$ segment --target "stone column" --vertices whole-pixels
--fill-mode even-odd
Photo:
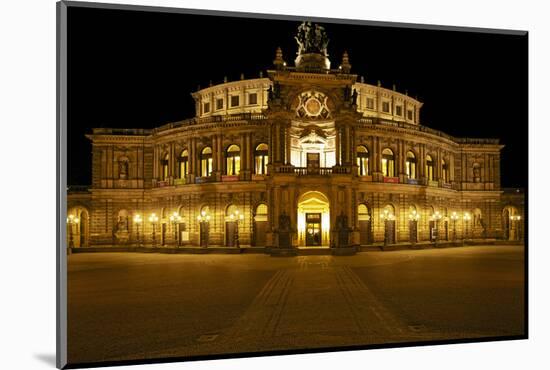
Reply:
[[[357,151],[356,149],[358,144],[355,139],[355,129],[353,126],[350,131],[351,131],[350,136],[350,153],[351,163],[354,168],[356,168],[357,164]],[[353,173],[357,173],[357,170],[353,170],[356,171]]]
[[[448,169],[449,167],[449,181],[452,183],[454,183],[455,177],[455,172],[454,163],[455,157],[454,153],[450,153],[449,160]]]
[[[425,184],[426,184],[425,163],[425,154],[426,156],[425,149],[425,144],[420,144],[420,153],[418,163],[418,168],[417,168],[419,175],[419,179]]]
[[[279,164],[280,164],[281,160],[280,159],[280,124],[279,122],[275,122],[272,126],[272,144],[273,150],[272,148],[273,156],[272,154],[273,162]]]
[[[225,166],[226,164],[224,159],[223,144],[223,135],[219,134],[217,139],[216,142],[216,147],[213,147],[213,156],[217,156],[218,166],[218,173],[220,177],[222,175],[221,174],[225,173]]]
[[[341,139],[340,124],[336,122],[336,128],[335,147],[335,162],[338,167],[341,163]]]
[[[289,121],[285,126],[285,131],[284,129],[285,135],[285,141],[284,139],[285,145],[285,164],[290,165],[291,163],[291,137],[290,132],[291,124]]]
[[[435,179],[439,181],[441,184],[442,178],[442,152],[440,148],[438,148],[437,151],[437,163],[436,168]]]
[[[274,149],[273,140],[273,125],[271,124],[269,125],[268,134],[268,165],[267,167],[270,174],[271,172],[272,164],[274,161]],[[269,211],[270,213],[271,215],[271,211]]]
[[[352,144],[351,146],[352,140],[352,135],[351,128],[349,124],[346,124],[345,129],[344,127],[345,139],[345,162],[348,166],[352,164],[352,153],[351,155],[352,148]]]

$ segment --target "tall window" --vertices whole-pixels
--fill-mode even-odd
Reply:
[[[267,174],[268,156],[268,148],[267,144],[263,143],[261,143],[256,147],[255,152],[255,173],[258,174]]]
[[[407,152],[406,163],[406,175],[407,175],[409,179],[415,179],[417,178],[416,167],[416,163],[417,163],[415,155],[412,151]]]
[[[389,102],[383,102],[382,104],[382,108],[383,112],[385,112],[389,113],[390,111],[390,107]]]
[[[396,115],[401,116],[402,116],[402,106],[397,106],[395,107],[396,111]]]
[[[256,105],[257,103],[257,93],[253,93],[249,94],[249,105]]]
[[[369,161],[368,163],[369,158],[369,154],[368,150],[365,146],[361,145],[357,147],[357,160],[358,172],[359,176],[367,176],[369,171]]]
[[[218,98],[216,101],[216,109],[219,110],[223,109],[223,100],[222,98]]]
[[[210,111],[210,103],[204,103],[204,113],[209,113]]]
[[[161,161],[161,177],[162,181],[164,181],[168,179],[169,169],[169,155],[167,152]]]
[[[185,177],[188,173],[188,162],[189,164],[188,157],[188,152],[186,149],[181,152],[179,159],[179,174],[180,178],[185,178]]]
[[[240,171],[240,150],[239,146],[235,145],[230,145],[226,153],[226,163],[227,175],[238,175]]]
[[[434,179],[434,162],[431,156],[427,154],[426,159],[426,175],[428,179],[428,180],[433,181]]]
[[[442,178],[444,183],[448,183],[449,182],[448,175],[448,166],[445,160],[443,158],[442,161]]]
[[[231,107],[239,106],[239,96],[237,95],[235,96],[231,96],[230,103],[231,101]]]
[[[205,177],[210,176],[211,176],[212,172],[212,150],[210,147],[206,147],[202,150],[201,155],[201,176]]]
[[[372,98],[366,98],[366,105],[367,109],[374,109],[374,99]]]
[[[394,177],[395,175],[395,164],[394,155],[391,149],[387,148],[385,148],[382,152],[382,171],[384,176],[389,177]]]

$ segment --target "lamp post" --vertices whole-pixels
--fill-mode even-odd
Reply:
[[[467,239],[469,234],[469,221],[471,220],[471,216],[470,213],[466,212],[465,212],[463,216],[463,220],[465,225],[464,235],[464,239]]]
[[[388,231],[389,226],[389,222],[395,219],[394,215],[387,209],[384,209],[383,213],[382,211],[381,217],[384,221],[384,246],[387,246],[389,241],[388,239],[389,229]]]
[[[413,211],[409,213],[409,218],[411,227],[414,224],[414,228],[410,227],[410,242],[414,245],[416,244],[417,240],[417,223],[419,219],[419,215],[417,211],[413,209]]]
[[[208,228],[210,219],[210,215],[208,215],[204,210],[198,215],[197,219],[199,223],[199,242],[201,247],[207,248],[208,246]]]
[[[510,218],[511,221],[514,226],[515,235],[514,240],[518,241],[521,240],[521,234],[519,228],[520,223],[518,222],[521,220],[521,216],[519,215],[511,215]]]
[[[174,232],[174,238],[175,246],[178,247],[179,247],[179,242],[177,226],[180,222],[181,220],[181,216],[177,213],[179,212],[175,212],[169,217],[170,221],[173,226]]]
[[[136,226],[137,238],[137,242],[138,248],[140,245],[140,238],[139,229],[140,225],[142,222],[143,221],[140,214],[136,214],[133,219],[133,223],[134,222]]]
[[[453,241],[457,240],[456,239],[456,221],[457,221],[459,217],[457,213],[458,212],[452,212],[451,216],[450,217],[452,221],[453,225]]]
[[[152,246],[155,247],[156,247],[156,232],[155,227],[156,229],[156,224],[158,221],[159,220],[158,217],[155,213],[152,213],[149,217],[149,219],[148,219],[152,226]]]
[[[77,216],[70,214],[67,218],[67,222],[69,229],[69,248],[73,248],[74,247],[73,230],[73,225],[78,225],[80,220],[79,219]]]
[[[437,246],[437,244],[439,237],[439,221],[441,220],[442,216],[439,211],[437,211],[432,215],[432,219],[435,223],[434,234],[435,234],[433,240],[434,238],[434,245]]]

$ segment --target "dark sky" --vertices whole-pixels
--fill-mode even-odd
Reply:
[[[90,183],[91,145],[83,135],[95,127],[151,128],[194,116],[194,103],[190,94],[200,85],[206,87],[211,79],[214,84],[222,82],[224,76],[236,81],[243,72],[246,78],[253,78],[272,67],[276,47],[281,46],[287,63],[293,65],[296,54],[295,31],[300,22],[114,10],[104,10],[70,7],[68,13],[68,115],[69,139],[68,178],[71,185],[85,185]],[[328,50],[333,69],[339,65],[343,51],[348,50],[353,73],[365,76],[366,82],[375,84],[379,79],[386,88],[396,84],[397,90],[419,98],[424,104],[421,114],[422,124],[456,136],[499,138],[506,147],[502,153],[502,187],[527,186],[527,36],[345,25],[323,23],[330,39]]]

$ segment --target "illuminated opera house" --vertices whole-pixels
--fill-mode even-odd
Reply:
[[[71,189],[68,195],[68,244],[74,248],[101,247],[128,247],[211,250],[224,248],[275,253],[279,250],[296,251],[308,248],[355,251],[367,246],[418,245],[483,240],[520,240],[523,234],[524,200],[522,192],[502,189],[500,185],[500,145],[498,139],[456,138],[420,124],[421,102],[392,88],[369,84],[352,72],[347,52],[334,69],[327,55],[327,37],[323,27],[305,21],[297,30],[298,52],[293,64],[286,61],[281,49],[276,50],[272,68],[257,78],[228,81],[192,93],[196,106],[196,117],[150,129],[96,128],[87,135],[92,144],[92,183],[85,189]]]

